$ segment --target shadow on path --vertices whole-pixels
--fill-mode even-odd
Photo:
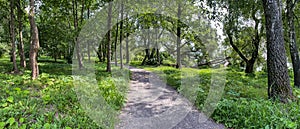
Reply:
[[[127,96],[127,101],[125,107],[123,108],[119,117],[121,122],[116,125],[116,129],[221,129],[225,128],[223,125],[215,123],[215,122],[208,118],[202,113],[196,110],[190,102],[182,96],[178,94],[178,92],[169,86],[166,85],[158,76],[151,72],[140,69],[129,67],[132,72],[132,78]]]

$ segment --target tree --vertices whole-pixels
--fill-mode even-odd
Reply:
[[[22,23],[23,16],[22,5],[21,0],[18,0],[18,7],[17,5],[18,10],[18,14],[19,30],[19,50],[20,62],[20,66],[24,68],[26,68],[26,58],[24,52],[23,34],[23,21]]]
[[[200,0],[206,3],[210,7],[200,6],[204,8],[204,13],[213,20],[223,24],[224,26],[224,32],[227,37],[224,43],[225,46],[229,46],[234,50],[228,49],[226,51],[230,51],[232,59],[234,59],[234,63],[239,63],[243,68],[246,63],[245,73],[254,73],[255,64],[259,58],[259,47],[261,44],[260,42],[264,35],[264,29],[262,13],[262,1],[258,0],[251,0],[253,1],[245,0],[239,0],[238,2],[234,0],[207,0],[209,1]],[[228,13],[224,13],[225,9]],[[248,24],[252,22],[254,24]]]
[[[263,32],[264,27],[263,26],[261,22],[263,20],[258,18],[257,14],[260,14],[261,7],[261,3],[257,1],[241,1],[238,3],[233,2],[229,1],[229,5],[228,10],[229,10],[229,14],[225,17],[230,20],[225,20],[224,24],[225,26],[225,32],[228,38],[229,42],[230,45],[233,49],[240,57],[246,64],[245,73],[253,73],[254,71],[254,65],[259,56],[258,55],[259,51],[259,47]],[[245,23],[250,21],[254,23],[254,26],[250,25],[245,25]],[[246,4],[246,7],[241,5]],[[242,18],[245,20],[237,20],[240,19]]]
[[[181,46],[180,48],[181,44],[181,28],[179,22],[180,24],[181,12],[182,12],[181,8],[181,4],[179,1],[178,5],[177,16],[178,19],[177,24],[177,33],[176,31],[177,39],[177,46],[176,44],[177,52],[176,67],[177,68],[181,68]]]
[[[129,33],[127,29],[126,29],[124,33],[125,33],[126,37],[125,35],[126,38],[125,41],[126,43],[125,45],[126,49],[125,47],[126,51],[126,65],[128,65],[130,61],[129,48]],[[130,24],[129,23],[128,19],[129,20],[128,12],[127,12],[125,17],[127,20],[125,22],[126,25]]]
[[[121,5],[121,15],[120,30],[120,66],[122,70],[123,68],[123,58],[122,47],[123,33],[123,22],[124,8],[124,4],[122,0]]]
[[[14,21],[15,23],[14,8],[15,8],[14,3],[16,1],[12,0],[10,2],[10,31],[11,45],[12,49],[11,47],[11,58],[13,62],[13,73],[17,73],[19,72],[18,69],[16,59],[16,55],[15,40],[15,28]]]
[[[109,2],[108,11],[107,27],[108,28],[107,39],[107,66],[106,70],[107,72],[111,72],[111,29],[112,13],[112,2]]]
[[[294,16],[294,11],[295,5],[297,1],[292,0],[288,0],[286,1],[287,7],[287,17],[288,27],[289,45],[290,53],[293,66],[294,80],[294,85],[299,88],[300,86],[300,61],[299,57],[297,44],[296,41],[297,41],[295,29]]]
[[[34,79],[38,78],[39,74],[39,70],[38,66],[37,57],[39,46],[39,45],[38,28],[37,28],[34,17],[35,13],[35,8],[34,3],[35,5],[35,0],[30,0],[30,4],[29,19],[31,31],[31,36],[30,53],[30,62],[32,73],[31,72],[32,79]]]
[[[80,42],[78,40],[79,24],[78,11],[78,5],[77,0],[75,0],[71,3],[73,4],[73,9],[72,7],[73,11],[74,24],[75,34],[75,38],[74,38],[76,54],[78,63],[79,69],[82,69],[83,67],[82,56],[80,52],[80,44],[79,44]],[[79,23],[82,23],[83,17],[83,11],[81,16],[81,22]],[[84,3],[82,6],[82,12],[84,7]]]
[[[289,99],[293,98],[292,89],[291,89],[287,66],[286,52],[284,44],[283,28],[282,19],[282,14],[280,5],[282,4],[280,0],[263,0],[263,5],[265,16],[266,23],[267,47],[267,58],[268,80],[268,95],[270,99],[278,99],[282,102],[288,102],[288,98]]]
[[[117,66],[117,46],[118,38],[119,28],[118,17],[117,19],[116,28],[115,35],[114,48],[114,54],[115,52],[114,56],[115,60],[114,58],[115,62],[115,66]]]

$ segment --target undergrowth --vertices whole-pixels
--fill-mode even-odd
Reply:
[[[218,102],[215,110],[211,117],[217,122],[222,123],[229,128],[257,128],[272,129],[291,128],[293,129],[300,128],[300,107],[299,101],[292,102],[287,104],[283,104],[279,102],[269,101],[267,95],[267,73],[263,72],[256,72],[255,75],[249,75],[234,69],[229,69],[220,72],[220,69],[199,69],[183,68],[180,70],[170,67],[161,66],[155,68],[143,67],[146,69],[154,72],[160,75],[160,77],[165,79],[168,85],[172,86],[180,92],[182,88],[182,83],[186,85],[185,80],[193,80],[191,78],[198,78],[198,81],[193,81],[187,86],[184,88],[191,88],[195,85],[197,85],[197,93],[195,103],[199,110],[203,110],[203,105],[213,85],[212,78],[219,74],[225,73],[225,78],[226,80],[221,100]],[[294,93],[295,96],[300,97],[300,90],[295,88]],[[189,99],[189,95],[185,94],[184,95]],[[183,74],[188,73],[190,74]]]
[[[7,128],[31,128],[58,129],[63,128],[67,129],[76,128],[102,128],[105,126],[98,123],[93,122],[93,119],[90,118],[80,104],[75,91],[73,82],[71,65],[61,63],[45,62],[39,63],[41,76],[35,80],[31,80],[29,70],[24,70],[22,75],[18,75],[8,74],[11,68],[11,64],[7,58],[5,58],[0,60],[0,95],[0,129]],[[120,77],[111,77],[111,75],[105,72],[105,65],[100,63],[95,65],[99,89],[98,90],[105,100],[107,100],[110,107],[117,112],[123,106],[125,99],[125,92],[120,90],[127,90],[128,79]]]

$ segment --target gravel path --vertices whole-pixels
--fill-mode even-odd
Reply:
[[[216,123],[194,108],[190,102],[180,95],[173,89],[165,84],[158,76],[150,72],[146,71],[142,69],[130,68],[132,72],[132,79],[130,83],[130,87],[127,96],[127,102],[124,108],[123,108],[119,117],[121,122],[116,125],[116,129],[221,129],[226,128],[222,125]]]

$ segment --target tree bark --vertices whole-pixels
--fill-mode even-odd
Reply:
[[[15,18],[14,13],[14,2],[16,1],[12,0],[10,2],[10,12],[11,10],[10,15],[10,30],[11,46],[12,46],[11,51],[11,57],[13,64],[13,73],[17,73],[19,72],[18,69],[16,59],[16,54],[15,39],[15,26],[14,24],[15,20],[14,16]]]
[[[91,52],[90,47],[91,43],[89,42],[88,41],[87,46],[88,52],[87,50],[88,54],[88,61],[91,62],[91,57],[90,50]],[[87,13],[87,17],[89,20],[90,16],[90,7],[88,7],[87,11],[88,9]]]
[[[252,54],[251,59],[246,62],[246,66],[245,73],[253,73],[254,71],[254,65],[258,57],[259,46],[261,38],[261,35],[260,37],[258,28],[259,24],[259,20],[255,17],[255,13],[253,13],[253,18],[255,21],[255,36],[252,41],[252,43],[254,46],[253,51],[252,49]]]
[[[254,71],[254,64],[256,60],[258,53],[258,47],[255,43],[255,48],[252,53],[252,57],[249,61],[240,50],[233,42],[232,34],[231,33],[227,31],[228,39],[229,37],[229,42],[231,46],[234,50],[234,51],[238,53],[238,54],[246,64],[245,73],[253,73]]]
[[[147,33],[148,34],[145,34],[144,41],[144,45],[146,46],[145,53],[146,54],[142,62],[142,65],[146,65],[148,62],[149,59],[150,61],[150,28],[148,28]],[[143,32],[145,33],[147,32]]]
[[[67,55],[65,55],[65,59],[66,59],[68,64],[71,64],[72,62],[73,47],[73,42],[69,41],[68,44],[68,48]],[[71,30],[72,29],[70,19],[68,22],[68,28]]]
[[[74,40],[76,50],[76,54],[78,62],[78,68],[81,69],[83,68],[82,57],[80,53],[80,45],[78,41],[78,33],[77,35],[78,31],[78,16],[77,5],[77,1],[75,0],[73,2],[73,9],[74,25],[75,32],[76,34]]]
[[[102,58],[103,56],[102,47],[102,43],[100,43],[97,51],[97,55],[99,60],[99,62],[103,62]]]
[[[255,15],[257,11],[258,10],[253,10],[252,13],[252,18],[254,19],[255,23],[255,28],[254,26],[255,34],[255,35],[253,39],[252,38],[252,43],[254,47],[252,48],[252,52],[251,59],[247,59],[247,58],[234,43],[233,40],[232,33],[229,31],[226,32],[229,40],[230,45],[231,45],[235,52],[239,53],[238,54],[242,59],[242,60],[246,62],[245,74],[246,73],[253,73],[254,71],[254,65],[258,57],[259,45],[261,38],[260,34],[259,33],[259,23],[260,25],[259,19],[256,18]]]
[[[246,63],[245,73],[253,73],[254,72],[254,68],[255,60],[250,60],[247,62]]]
[[[298,49],[296,41],[297,41],[295,30],[294,15],[294,4],[293,0],[287,0],[287,16],[288,28],[289,42],[289,46],[291,58],[293,66],[294,78],[294,86],[299,88],[300,86],[300,62],[299,58]]]
[[[103,57],[102,55],[102,61],[105,62],[107,57],[107,45],[108,47],[107,43],[108,42],[101,44],[103,45],[102,48],[102,53]]]
[[[108,11],[108,15],[107,26],[108,30],[107,39],[107,67],[106,71],[109,72],[111,72],[111,28],[112,12],[112,2],[109,3]]]
[[[181,8],[181,3],[178,3],[177,18],[178,18],[177,25],[177,45],[176,43],[177,53],[176,68],[181,68],[181,50],[180,46],[181,42],[181,29],[180,25],[181,11],[182,11]]]
[[[39,71],[37,59],[38,50],[40,46],[39,45],[38,28],[37,28],[34,17],[35,12],[33,11],[35,10],[34,5],[35,0],[30,0],[30,6],[29,19],[31,30],[31,37],[30,54],[30,61],[32,73],[31,72],[32,79],[34,79],[38,78],[39,74]]]
[[[115,37],[114,47],[114,51],[115,55],[114,53],[115,62],[115,66],[117,66],[117,47],[118,37],[119,27],[118,20],[117,18],[117,22],[116,27],[117,25]]]
[[[145,52],[146,54],[142,62],[142,65],[145,65],[147,60],[149,60],[150,56],[149,51],[151,49],[145,49]]]
[[[26,58],[24,53],[24,49],[23,36],[22,29],[23,31],[23,22],[22,24],[23,13],[22,9],[21,0],[18,0],[18,14],[19,30],[19,50],[20,62],[20,66],[24,68],[26,68]]]
[[[129,48],[129,33],[127,29],[126,30],[126,64],[127,66],[130,62]],[[128,13],[126,13],[127,22],[126,20],[127,27],[128,25],[129,27],[128,23],[129,25]]]
[[[124,10],[124,4],[122,0],[121,3],[122,1],[121,6],[121,15],[120,30],[120,68],[123,69],[123,56],[122,47],[123,33],[123,24]]]
[[[288,74],[286,54],[286,52],[284,44],[283,27],[282,20],[281,4],[281,0],[263,0],[263,4],[266,22],[267,48],[267,58],[268,80],[268,95],[270,99],[278,99],[282,102],[286,103],[288,100],[293,98],[292,90],[290,84],[290,80]]]
[[[126,64],[127,66],[130,62],[129,48],[129,34],[130,33],[126,32],[126,36],[127,34],[126,39]]]
[[[85,4],[85,0],[82,0],[81,3],[82,4],[81,9],[81,13],[80,22],[82,25],[84,18],[84,14]]]
[[[155,47],[154,49],[153,47],[152,50],[150,54],[150,59],[156,58],[154,56],[156,51]]]
[[[156,53],[157,63],[156,61],[157,65],[160,65],[160,59],[159,50],[158,39],[159,41],[158,30],[160,29],[156,28],[155,31],[156,29],[156,38],[155,42],[156,44],[155,45],[156,49]]]

